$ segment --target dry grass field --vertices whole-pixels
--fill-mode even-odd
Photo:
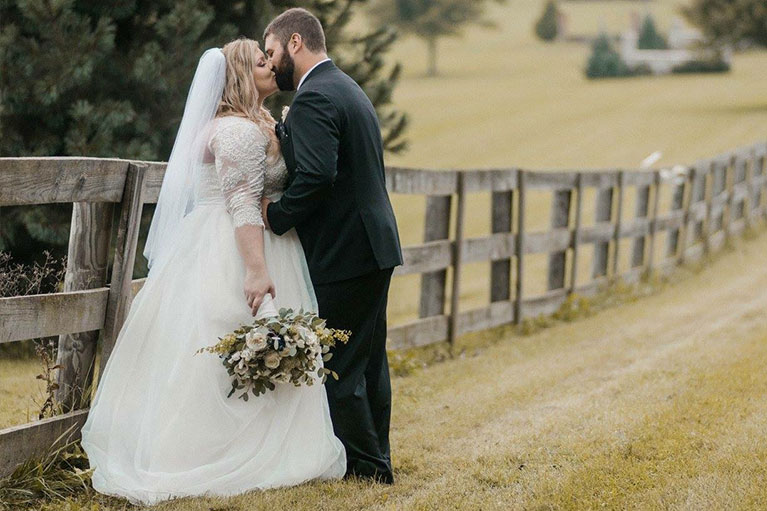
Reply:
[[[763,234],[719,256],[713,265],[655,295],[572,323],[562,323],[526,337],[508,328],[460,339],[465,350],[460,356],[394,379],[393,455],[398,484],[392,488],[351,482],[314,484],[223,499],[186,499],[159,507],[163,510],[352,509],[759,509],[767,499],[767,426],[767,314],[767,270],[764,264],[767,236]],[[397,43],[392,57],[404,63],[404,75],[395,95],[396,105],[411,114],[410,151],[388,158],[387,164],[427,168],[634,168],[652,151],[663,151],[659,166],[688,163],[767,138],[767,51],[737,54],[730,74],[630,78],[590,82],[581,73],[590,49],[580,43],[543,44],[534,39],[531,28],[543,4],[537,0],[510,0],[491,9],[499,30],[469,29],[463,38],[440,43],[440,77],[424,78],[426,54],[423,43],[408,37]],[[662,31],[667,29],[680,1],[633,2],[614,0],[601,2],[560,2],[568,16],[571,34],[595,34],[601,25],[613,33],[625,28],[630,11],[652,12]],[[43,400],[37,361],[0,361],[0,428],[28,421]],[[390,297],[390,323],[399,324],[417,316],[419,277],[395,277]],[[425,200],[420,197],[393,197],[404,245],[422,243]],[[489,263],[466,266],[460,303],[463,309],[485,305],[489,299]],[[471,194],[467,206],[467,237],[490,233],[490,194]],[[70,504],[50,503],[45,509],[123,510],[122,502],[86,494]],[[531,230],[548,227],[550,198],[532,195],[526,216]],[[526,291],[544,291],[546,256],[531,256]],[[593,204],[586,196],[583,224],[593,223]],[[589,252],[585,250],[578,275],[588,274]],[[633,211],[631,194],[624,211]]]
[[[767,269],[763,263],[767,233],[724,252],[695,276],[693,272],[651,296],[569,323],[561,323],[528,336],[515,335],[509,328],[460,339],[459,356],[394,379],[392,449],[397,484],[391,487],[357,482],[316,483],[225,498],[185,498],[156,507],[160,511],[347,510],[506,510],[513,509],[550,510],[617,509],[759,510],[767,500],[767,400],[767,314]],[[127,510],[122,501],[89,493],[68,502],[49,503],[43,510]]]
[[[387,164],[423,168],[499,168],[518,167],[532,169],[635,168],[655,150],[664,153],[657,166],[683,165],[767,138],[767,50],[736,54],[732,71],[728,74],[650,77],[589,81],[582,72],[591,50],[587,44],[562,42],[545,44],[534,38],[532,26],[542,10],[542,0],[511,0],[492,8],[490,17],[498,24],[498,29],[470,28],[462,39],[444,39],[440,44],[440,77],[426,78],[426,45],[412,36],[398,41],[391,57],[404,65],[403,79],[395,92],[394,102],[413,118],[409,132],[412,148],[404,154],[387,158]],[[617,34],[628,26],[630,12],[652,13],[661,31],[667,31],[683,0],[657,0],[652,2],[611,1],[560,2],[560,8],[568,15],[570,34],[597,34],[600,27]],[[425,200],[421,197],[393,196],[403,242],[410,246],[423,242]],[[410,276],[394,279],[389,307],[392,324],[414,319],[417,312],[419,277]],[[464,309],[486,305],[489,300],[489,264],[473,264],[464,269],[461,300]],[[471,194],[467,207],[467,236],[481,236],[490,233],[490,194]],[[547,229],[549,220],[550,198],[544,193],[528,200],[527,225],[532,229]],[[533,257],[528,264],[530,279],[524,286],[532,293],[545,291],[545,256]],[[584,222],[593,221],[593,205],[589,196],[584,203]],[[588,273],[589,254],[582,257],[584,279]],[[623,211],[633,212],[633,204],[627,204]]]

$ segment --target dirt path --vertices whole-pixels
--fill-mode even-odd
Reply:
[[[724,254],[705,270],[659,293],[576,322],[560,324],[527,337],[512,336],[475,354],[431,366],[410,376],[395,379],[392,442],[397,485],[390,487],[347,482],[319,483],[225,499],[186,499],[160,506],[160,510],[339,509],[760,509],[767,500],[767,355],[767,233]]]

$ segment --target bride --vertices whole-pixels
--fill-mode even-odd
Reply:
[[[277,90],[275,79],[257,42],[240,38],[219,49],[208,49],[199,61],[165,175],[144,253],[151,267],[146,283],[136,296],[99,383],[82,434],[82,444],[91,464],[93,487],[101,493],[124,497],[136,504],[150,505],[169,498],[196,495],[234,495],[248,490],[299,484],[310,479],[340,479],[346,471],[345,448],[334,434],[323,384],[301,387],[285,384],[250,401],[226,397],[230,386],[228,373],[215,355],[193,353],[259,314],[282,307],[318,309],[301,245],[295,231],[279,237],[264,229],[260,206],[261,195],[277,200],[288,176],[274,132],[275,121],[261,103]]]

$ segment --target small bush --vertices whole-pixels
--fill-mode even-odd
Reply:
[[[558,14],[558,10],[554,0],[549,0],[546,5],[543,13],[541,17],[537,22],[535,26],[535,33],[541,40],[548,41],[554,40],[558,34],[558,26],[557,22]]]
[[[586,70],[586,74],[588,78],[618,77],[629,76],[633,74],[623,61],[617,51],[614,50],[606,34],[601,34],[594,42],[592,46],[592,53],[589,59]]]
[[[653,18],[649,15],[645,17],[640,33],[637,44],[637,48],[642,50],[667,49],[668,45],[665,39],[656,29]]]
[[[681,74],[688,73],[721,73],[730,71],[730,65],[726,62],[722,60],[703,61],[701,60],[694,60],[675,66],[672,70],[672,72]]]

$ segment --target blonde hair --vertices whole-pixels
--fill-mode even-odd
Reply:
[[[272,161],[279,156],[279,145],[274,128],[276,122],[270,112],[265,108],[259,105],[259,97],[254,75],[257,52],[260,48],[257,41],[245,38],[240,38],[227,43],[221,50],[225,57],[226,63],[226,82],[223,93],[216,112],[216,117],[227,116],[236,116],[248,119],[256,123],[269,138],[267,149],[267,154]]]

